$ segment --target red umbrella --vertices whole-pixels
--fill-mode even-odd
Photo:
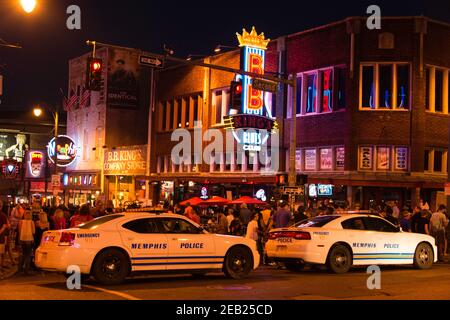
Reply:
[[[215,205],[219,206],[227,204],[231,202],[227,199],[221,197],[215,196],[210,199],[206,201],[204,201],[199,205],[206,206],[211,205]]]
[[[186,206],[188,203],[193,206],[196,206],[204,202],[205,201],[198,197],[193,197],[193,198],[180,202],[179,204],[183,206]]]
[[[244,204],[263,205],[268,203],[262,201],[258,199],[253,198],[248,196],[244,196],[231,202],[230,204]]]

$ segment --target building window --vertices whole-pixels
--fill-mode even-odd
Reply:
[[[435,71],[435,112],[439,112],[442,113],[443,111],[443,70],[437,69]]]
[[[307,114],[316,113],[317,107],[317,74],[315,73],[313,74],[308,74],[306,77],[307,84],[306,93],[306,99],[307,97],[306,106],[306,112]]]
[[[397,65],[397,108],[402,109],[407,108],[409,105],[409,90],[410,86],[409,71],[409,65]]]
[[[188,128],[190,127],[190,108],[191,106],[190,102],[191,98],[190,97],[186,97],[185,99],[184,97],[185,111],[185,127]]]
[[[180,98],[176,100],[177,106],[177,117],[176,121],[177,125],[177,128],[182,128],[184,124],[183,123],[182,117],[183,113],[183,99]]]
[[[384,110],[388,109],[397,110],[410,110],[410,65],[405,63],[383,64],[373,63],[375,64],[363,64],[361,68],[360,85],[360,106],[361,110]]]
[[[194,126],[196,121],[199,121],[199,107],[200,109],[199,102],[199,96],[197,95],[193,97],[193,116]]]
[[[174,101],[170,101],[169,103],[168,101],[169,109],[169,118],[170,120],[169,125],[167,129],[170,131],[170,130],[175,129],[174,126],[174,116],[175,118],[174,109]]]
[[[364,171],[395,171],[404,172],[409,170],[409,148],[405,146],[361,146],[359,149],[359,170]]]
[[[218,124],[222,123],[222,100],[222,90],[218,90],[214,92],[214,105],[215,113],[213,113],[214,118],[212,124]]]
[[[346,81],[346,73],[344,69],[342,68],[336,68],[335,70],[337,81],[337,89],[336,87],[337,96],[335,109],[338,110],[345,109],[346,100],[346,96],[345,92],[346,86],[345,87]]]
[[[385,108],[390,109],[392,106],[392,65],[379,65],[379,103],[380,101],[379,108]]]
[[[425,104],[425,108],[428,112],[430,109],[430,94],[431,76],[431,70],[428,66],[426,69],[426,87]]]
[[[321,83],[322,99],[322,112],[329,112],[333,111],[333,98],[332,100],[333,94],[332,86],[333,82],[333,74],[332,69],[330,69],[322,71]]]
[[[166,125],[167,117],[166,110],[167,112],[166,103],[162,103],[160,104],[161,118],[161,131],[166,131]]]
[[[438,150],[434,150],[434,156],[433,171],[436,172],[443,172],[443,151]]]
[[[363,66],[362,71],[362,103],[361,107],[364,108],[368,108],[373,109],[375,108],[374,95],[374,67],[372,66]]]
[[[430,166],[429,168],[431,154],[431,150],[425,150],[424,155],[424,170],[425,172],[430,171]]]
[[[299,115],[302,113],[302,107],[301,109],[302,103],[302,94],[303,88],[302,84],[303,84],[301,75],[298,77],[297,78],[297,96],[296,101],[297,105],[296,106],[296,114]]]
[[[88,159],[89,161],[89,134],[88,130],[84,130],[83,135],[83,160],[87,161]]]

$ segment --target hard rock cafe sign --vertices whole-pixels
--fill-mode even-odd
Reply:
[[[48,156],[50,160],[54,163],[55,153],[57,158],[57,167],[65,167],[69,166],[75,162],[77,158],[78,153],[77,151],[77,147],[73,139],[68,136],[61,135],[57,137],[57,142],[55,138],[50,141],[47,147]]]

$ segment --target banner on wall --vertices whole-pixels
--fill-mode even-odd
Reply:
[[[320,149],[320,169],[323,170],[332,170],[332,150],[331,148],[327,148],[325,149]]]
[[[395,150],[395,170],[401,171],[405,171],[408,170],[408,148],[404,147],[396,147]]]
[[[372,147],[361,147],[360,150],[360,166],[359,166],[361,170],[372,170],[373,168],[373,156]]]
[[[311,171],[315,171],[316,169],[316,151],[315,149],[311,149],[309,150],[305,150],[305,170]]]
[[[389,170],[390,166],[390,148],[388,147],[377,147],[377,170]]]
[[[140,75],[139,54],[135,51],[120,49],[110,49],[109,52],[108,75],[107,85],[108,89],[107,98],[107,103],[110,107],[138,109],[139,104],[139,79]]]
[[[25,157],[26,152],[28,148],[27,141],[29,140],[29,136],[21,133],[4,133],[0,132],[0,160],[10,159],[14,160],[18,162],[22,162]]]
[[[337,148],[336,149],[336,169],[344,169],[345,165],[345,148],[341,147]]]

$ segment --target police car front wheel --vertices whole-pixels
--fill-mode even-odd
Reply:
[[[119,250],[115,249],[107,249],[98,255],[98,256],[95,260],[93,267],[93,275],[96,280],[102,284],[107,285],[114,285],[122,283],[129,274],[130,267],[130,263],[128,258],[126,254]]]
[[[434,260],[434,253],[432,248],[429,244],[425,243],[420,243],[417,247],[415,252],[414,259],[414,264],[415,268],[420,269],[428,269],[432,267]]]
[[[248,249],[241,247],[236,247],[231,249],[228,253],[225,258],[224,265],[224,272],[227,277],[234,279],[241,279],[249,274],[253,267],[252,258],[252,254]]]

